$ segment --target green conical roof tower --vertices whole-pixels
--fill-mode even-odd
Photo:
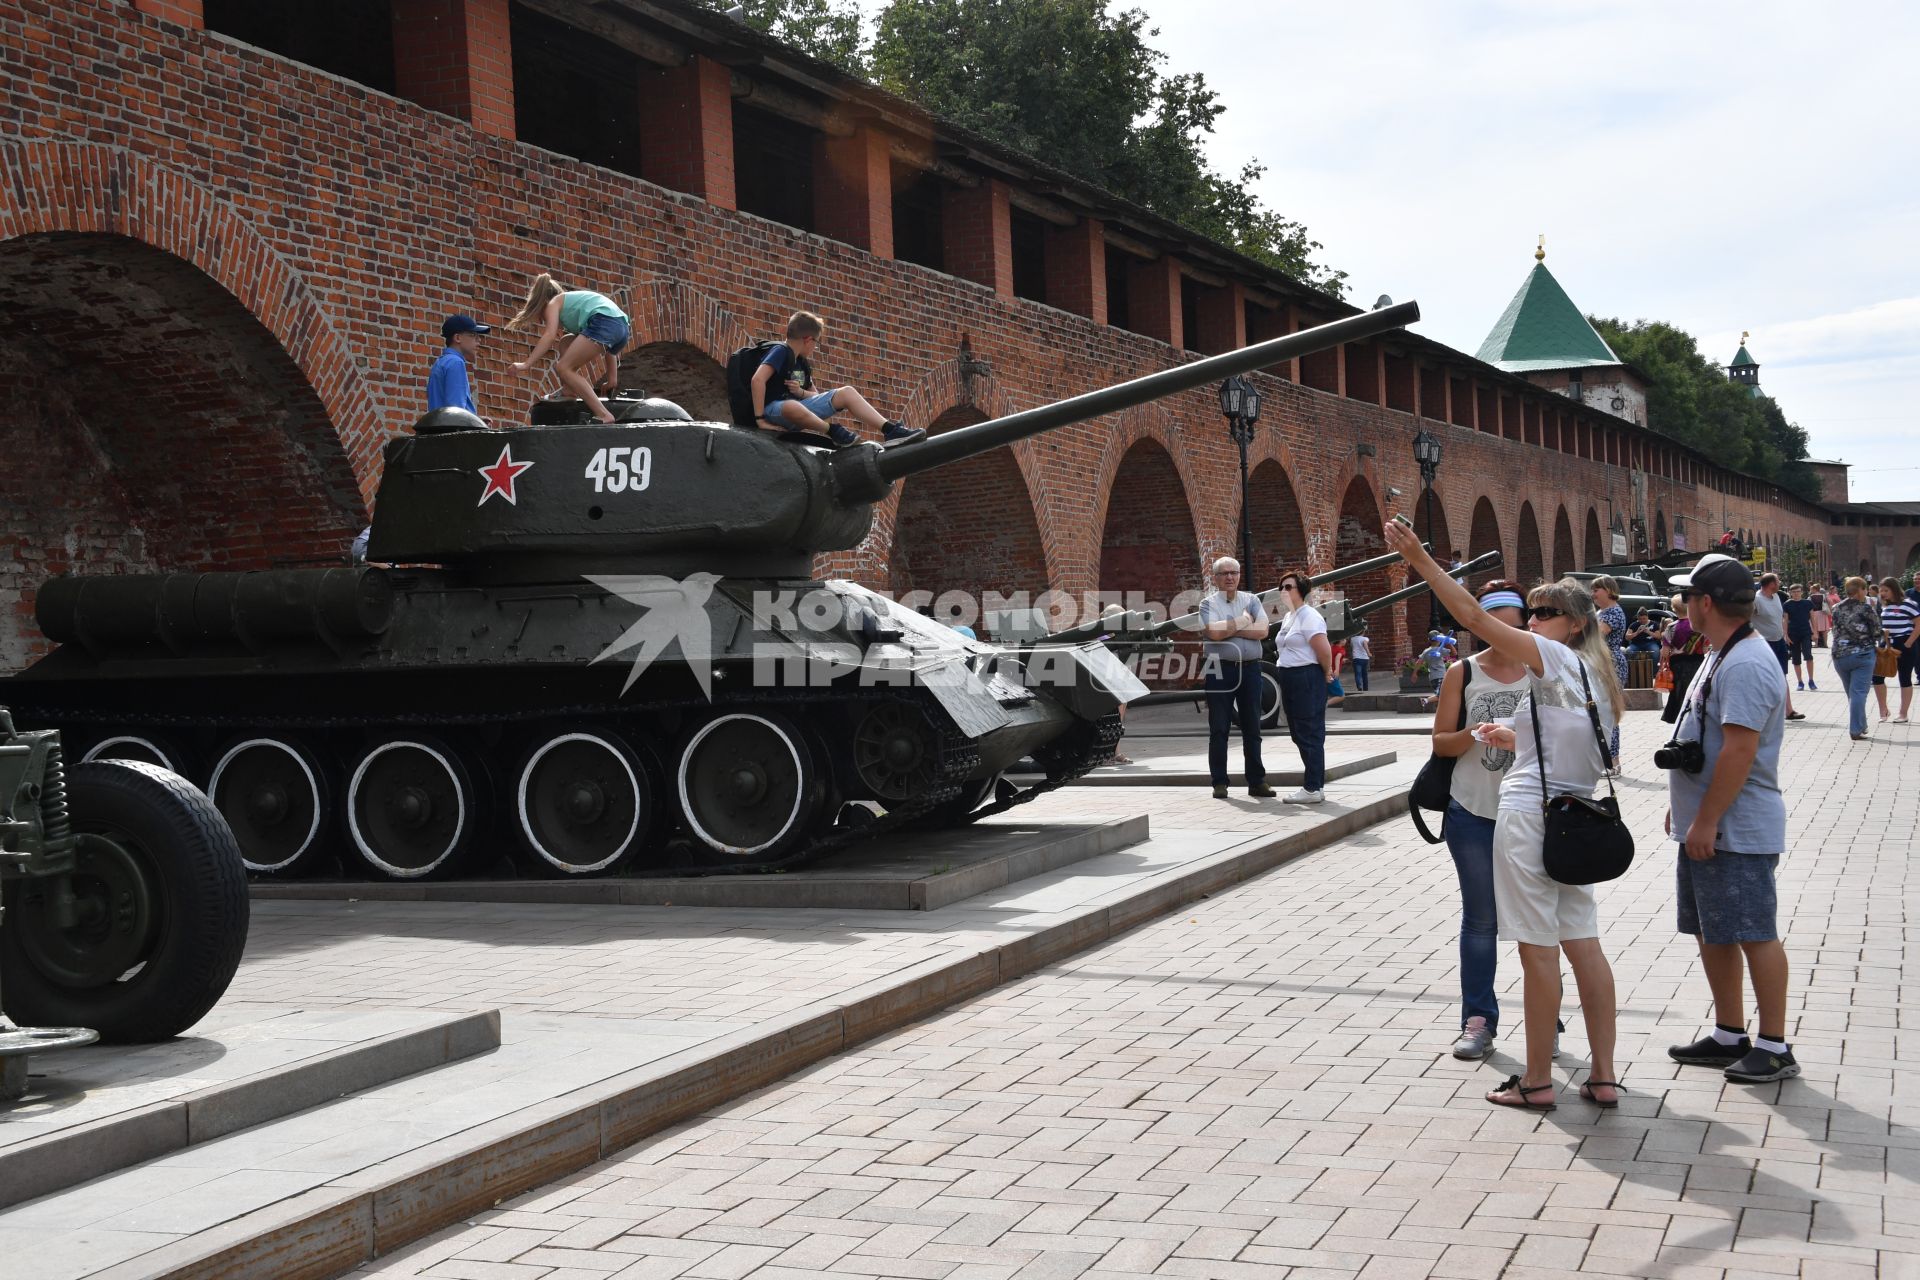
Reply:
[[[1512,373],[1617,365],[1623,364],[1544,265],[1544,235],[1535,255],[1537,262],[1477,352],[1477,358]]]
[[[1758,377],[1759,363],[1752,357],[1747,348],[1746,343],[1750,333],[1743,331],[1741,344],[1728,368],[1728,372],[1730,380],[1748,387],[1752,396],[1758,397],[1764,394],[1759,386]]]

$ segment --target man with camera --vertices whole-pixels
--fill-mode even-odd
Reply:
[[[1699,1041],[1667,1051],[1677,1063],[1719,1067],[1730,1082],[1763,1083],[1801,1074],[1786,1040],[1788,961],[1778,934],[1775,877],[1786,834],[1786,811],[1777,776],[1786,698],[1785,679],[1769,647],[1752,626],[1756,589],[1749,569],[1728,556],[1710,553],[1673,584],[1683,597],[1690,625],[1712,645],[1710,655],[1690,688],[1672,739],[1655,753],[1655,764],[1668,771],[1670,798],[1667,831],[1681,842],[1677,868],[1678,929],[1695,936],[1715,1007],[1716,1026]],[[1757,1036],[1746,1036],[1743,976],[1750,974],[1758,1009]]]

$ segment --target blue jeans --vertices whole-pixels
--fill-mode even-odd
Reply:
[[[833,391],[825,391],[796,400],[801,406],[823,420],[831,419],[835,412]],[[780,408],[790,397],[784,397],[768,401],[763,412],[763,419],[772,425],[795,430],[799,425],[785,418]]]
[[[1461,1024],[1475,1016],[1486,1018],[1489,1030],[1498,1030],[1499,1014],[1495,985],[1498,945],[1492,861],[1495,821],[1471,814],[1456,801],[1451,802],[1445,816],[1445,838],[1455,865],[1461,893],[1461,918],[1459,944],[1462,1001]]]
[[[1327,685],[1324,670],[1317,664],[1279,667],[1281,697],[1290,737],[1301,756],[1305,773],[1303,788],[1309,791],[1321,791],[1325,783],[1324,745],[1326,732]]]
[[[1363,692],[1369,689],[1368,675],[1370,667],[1370,659],[1351,659],[1351,665],[1353,670],[1356,689]]]
[[[1260,684],[1259,669],[1254,662],[1209,661],[1204,683],[1209,716],[1209,768],[1213,786],[1224,786],[1228,784],[1227,759],[1229,734],[1236,723],[1241,730],[1246,782],[1250,788],[1264,784],[1265,773],[1261,755]]]
[[[1833,654],[1833,666],[1847,692],[1849,705],[1849,732],[1855,736],[1867,733],[1866,704],[1876,658],[1872,650],[1847,649]]]

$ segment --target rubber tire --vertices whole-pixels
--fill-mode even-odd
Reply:
[[[243,862],[231,829],[204,794],[177,774],[138,761],[96,761],[77,763],[66,770],[69,806],[76,833],[99,833],[112,825],[136,835],[154,861],[166,917],[160,936],[139,972],[129,980],[89,989],[62,988],[48,980],[21,951],[17,929],[0,929],[0,986],[9,1014],[23,1024],[88,1026],[98,1031],[103,1041],[141,1043],[172,1039],[201,1020],[226,991],[239,965],[248,934],[249,900]],[[10,924],[28,878],[14,877],[5,886]]]
[[[1285,721],[1283,704],[1280,696],[1279,669],[1272,663],[1262,660],[1257,665],[1259,677],[1262,681],[1260,726],[1264,731],[1276,731],[1284,727]]]

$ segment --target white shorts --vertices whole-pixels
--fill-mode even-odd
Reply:
[[[1553,947],[1564,941],[1599,937],[1596,897],[1592,886],[1563,885],[1546,874],[1543,865],[1544,814],[1538,810],[1517,811],[1501,808],[1497,814],[1493,848],[1493,876],[1499,939]]]

